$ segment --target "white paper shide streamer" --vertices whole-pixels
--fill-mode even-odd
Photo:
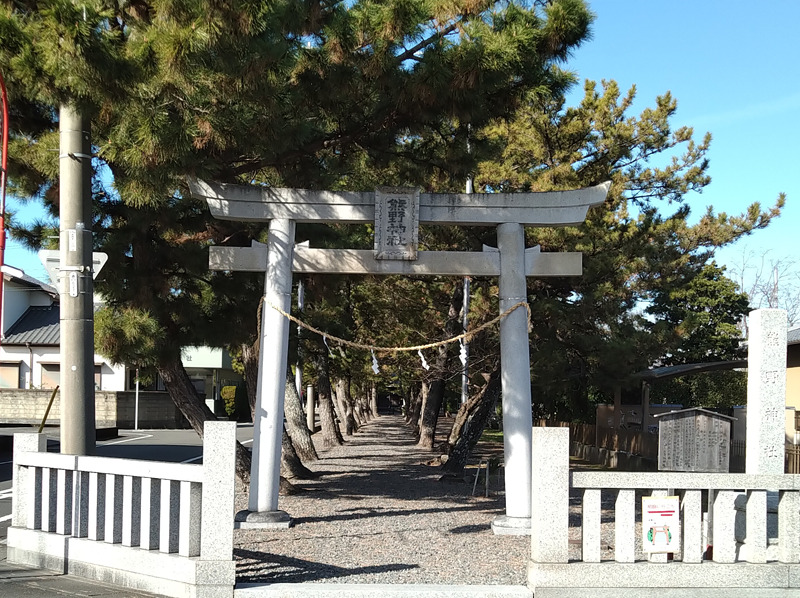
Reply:
[[[430,370],[430,367],[421,350],[418,350],[418,354],[421,360],[422,367],[426,370]]]
[[[379,365],[377,359],[373,350],[372,352],[371,350],[372,360],[372,370],[375,375],[379,374],[380,368],[379,370]]]

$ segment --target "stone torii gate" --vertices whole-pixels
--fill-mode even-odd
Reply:
[[[413,188],[380,188],[373,192],[340,192],[243,186],[190,180],[191,194],[206,200],[214,217],[227,220],[269,221],[268,243],[241,248],[211,247],[209,261],[211,270],[266,272],[249,503],[248,510],[236,515],[240,527],[287,527],[290,523],[289,515],[278,509],[279,479],[289,321],[272,306],[289,313],[291,305],[292,273],[386,274],[474,276],[499,276],[500,313],[527,299],[526,276],[578,276],[582,274],[582,253],[542,253],[538,247],[525,249],[524,226],[561,226],[582,224],[589,208],[603,203],[611,183],[572,191],[504,194],[427,194]],[[502,401],[503,406],[506,515],[492,522],[494,533],[524,534],[530,531],[532,430],[529,343],[525,310],[516,309],[500,322]],[[361,223],[375,222],[375,250],[319,249],[294,244],[295,222]],[[484,247],[484,252],[417,251],[418,224],[497,226],[498,249]]]

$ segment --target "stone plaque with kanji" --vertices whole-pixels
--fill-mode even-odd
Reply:
[[[375,194],[375,227],[374,250],[376,259],[417,260],[419,217],[419,190],[415,188],[399,187],[378,187]]]

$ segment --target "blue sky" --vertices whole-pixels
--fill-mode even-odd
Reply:
[[[718,263],[731,267],[740,262],[745,251],[758,255],[767,250],[773,259],[793,258],[792,243],[800,233],[800,166],[800,45],[797,41],[797,27],[800,22],[800,0],[768,0],[758,4],[736,0],[588,0],[597,17],[592,40],[576,51],[568,66],[582,79],[616,79],[623,91],[635,83],[638,95],[633,113],[653,104],[656,96],[670,90],[679,103],[675,126],[692,125],[699,140],[707,130],[714,136],[709,155],[712,183],[700,194],[693,194],[688,200],[694,214],[700,216],[710,204],[716,210],[738,215],[753,201],[772,206],[780,191],[787,193],[787,203],[782,216],[763,231],[759,231],[717,254]],[[37,278],[48,279],[37,257],[9,239],[6,252],[6,262]],[[582,94],[580,83],[573,95],[575,104]],[[9,207],[15,210],[16,202],[9,197]]]
[[[567,67],[584,80],[617,80],[623,93],[635,83],[638,97],[632,113],[653,105],[655,97],[669,90],[679,103],[674,126],[693,126],[698,140],[708,131],[713,138],[709,154],[711,185],[687,198],[693,214],[700,217],[708,206],[730,215],[742,213],[753,201],[765,207],[773,205],[781,191],[788,195],[782,216],[763,229],[716,253],[717,262],[732,269],[741,262],[744,251],[759,256],[767,250],[771,259],[793,259],[797,253],[800,218],[800,51],[796,30],[800,20],[800,2],[793,0],[767,0],[757,3],[734,0],[587,0],[596,16],[592,39],[575,52]],[[582,97],[582,84],[574,95],[573,105]]]

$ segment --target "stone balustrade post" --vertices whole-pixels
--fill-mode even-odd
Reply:
[[[236,439],[236,422],[206,421],[204,431],[204,441],[203,464],[204,472],[202,490],[200,559],[205,560],[232,561],[233,545]]]
[[[28,524],[34,522],[37,504],[41,510],[41,503],[37,502],[35,485],[36,481],[36,475],[33,469],[21,466],[17,462],[17,456],[23,452],[46,452],[46,436],[42,434],[14,433],[13,456],[12,526],[17,527],[33,527]],[[38,480],[41,482],[41,475]]]
[[[545,428],[535,427],[532,433],[532,468],[531,535],[532,561],[536,563],[568,563],[569,489],[569,428]]]

